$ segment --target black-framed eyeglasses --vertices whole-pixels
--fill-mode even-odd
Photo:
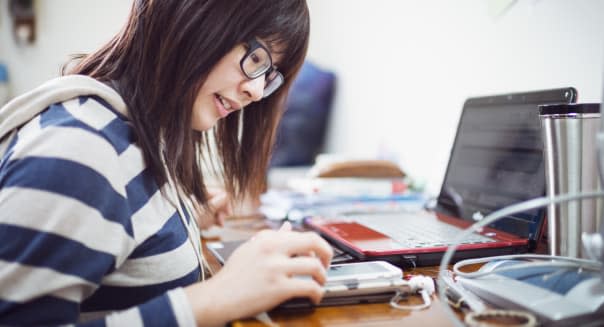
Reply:
[[[272,63],[272,58],[268,49],[255,39],[253,39],[247,42],[248,50],[240,62],[241,69],[248,79],[255,79],[265,75],[265,83],[263,95],[263,98],[266,98],[279,88],[284,82],[284,78],[283,76]]]

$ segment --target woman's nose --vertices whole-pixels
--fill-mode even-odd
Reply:
[[[252,101],[258,101],[262,99],[264,93],[265,81],[264,76],[257,77],[259,78],[245,80],[242,85],[243,91],[248,98]]]

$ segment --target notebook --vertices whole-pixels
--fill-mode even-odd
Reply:
[[[446,172],[436,204],[432,210],[418,210],[410,212],[368,213],[344,214],[332,217],[318,216],[307,217],[304,221],[307,227],[318,232],[335,246],[359,260],[386,260],[402,266],[408,265],[421,266],[438,264],[451,241],[465,228],[490,213],[506,206],[545,195],[545,179],[543,149],[537,105],[552,103],[573,103],[576,99],[576,90],[572,88],[556,89],[468,98],[464,103]],[[464,241],[458,248],[453,261],[468,258],[528,252],[534,249],[543,229],[545,209],[538,209],[506,217]]]

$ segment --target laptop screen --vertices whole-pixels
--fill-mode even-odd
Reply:
[[[563,89],[492,97],[470,98],[464,105],[445,178],[438,199],[436,211],[470,221],[474,221],[506,206],[545,195],[545,178],[542,137],[537,105],[547,103],[566,103],[574,101],[575,95],[574,89]],[[489,226],[524,238],[536,239],[546,209],[535,209],[501,219]]]

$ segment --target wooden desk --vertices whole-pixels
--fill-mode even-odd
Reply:
[[[442,305],[435,294],[432,298],[433,302],[429,309],[418,311],[405,311],[392,308],[387,303],[373,304],[366,304],[326,307],[317,308],[308,313],[270,313],[271,320],[282,326],[420,326],[424,327],[433,326],[453,326],[452,322],[448,319],[443,310]],[[255,231],[265,228],[274,228],[278,226],[272,226],[260,217],[243,217],[228,221],[219,240],[226,241],[248,239]],[[438,267],[424,267],[411,270],[406,270],[404,274],[420,274],[432,276],[436,276],[438,272]],[[234,322],[233,326],[239,327],[248,326],[267,326],[253,318]],[[205,255],[211,267],[215,271],[220,270],[220,265],[204,246]],[[423,300],[418,296],[411,296],[406,304],[420,304]]]

